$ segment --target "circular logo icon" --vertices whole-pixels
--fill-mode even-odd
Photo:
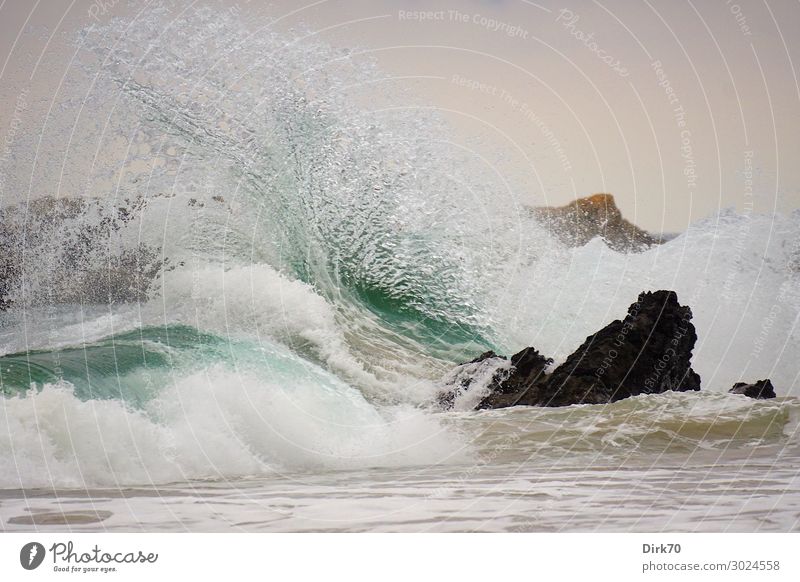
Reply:
[[[43,545],[37,542],[30,542],[23,546],[20,552],[20,562],[23,568],[27,570],[33,570],[40,566],[45,557],[45,549]]]

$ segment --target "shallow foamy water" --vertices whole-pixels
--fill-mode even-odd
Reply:
[[[481,413],[443,415],[443,424],[470,443],[477,455],[470,461],[445,464],[316,471],[279,471],[259,477],[146,486],[123,486],[110,488],[5,490],[0,493],[0,517],[5,531],[255,531],[278,532],[313,531],[499,531],[796,531],[800,525],[800,451],[796,437],[798,404],[793,398],[759,403],[740,396],[679,394],[640,398],[611,405],[544,409],[521,408]],[[739,416],[738,424],[724,420]]]

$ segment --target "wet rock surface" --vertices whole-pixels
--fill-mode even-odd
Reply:
[[[535,348],[529,347],[510,357],[510,366],[500,370],[492,377],[478,383],[461,373],[458,386],[449,385],[440,399],[441,406],[447,409],[454,399],[446,395],[472,389],[487,393],[476,407],[483,410],[517,405],[540,406],[559,406],[608,403],[640,394],[655,394],[667,391],[700,390],[700,377],[691,367],[691,356],[697,339],[690,308],[679,304],[677,296],[673,291],[662,290],[654,292],[643,292],[629,308],[626,317],[612,322],[587,338],[582,345],[551,373],[546,372],[553,360],[541,355]],[[502,357],[488,351],[472,362]]]
[[[765,379],[750,383],[738,382],[729,391],[729,393],[736,394],[741,394],[754,399],[771,399],[777,397],[770,379]]]

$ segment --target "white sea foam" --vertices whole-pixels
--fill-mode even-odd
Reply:
[[[470,362],[457,366],[443,378],[442,383],[447,391],[455,390],[452,409],[456,411],[468,411],[473,410],[479,405],[481,401],[491,393],[491,383],[495,378],[506,379],[512,368],[510,360],[497,357],[484,359],[478,362]]]
[[[142,411],[133,411],[118,400],[78,400],[67,383],[46,386],[39,392],[0,400],[0,487],[85,487],[159,484],[198,479],[222,480],[309,470],[318,471],[358,467],[397,466],[464,462],[471,454],[452,429],[444,429],[436,418],[408,407],[373,408],[358,392],[330,378],[323,382],[322,372],[293,373],[294,381],[286,385],[249,373],[215,367],[177,379]]]
[[[800,353],[800,281],[798,235],[800,228],[800,211],[788,216],[748,216],[726,211],[692,225],[687,232],[667,243],[640,254],[614,253],[599,238],[578,249],[566,249],[539,257],[496,291],[496,325],[510,351],[530,345],[561,362],[590,335],[614,319],[621,319],[642,290],[675,289],[680,302],[691,307],[698,337],[692,363],[702,378],[704,389],[726,391],[736,382],[771,377],[780,395],[800,394],[800,375],[791,362],[792,354]]]

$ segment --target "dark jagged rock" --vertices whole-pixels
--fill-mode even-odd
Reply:
[[[675,293],[671,291],[642,292],[635,303],[630,306],[624,320],[616,320],[586,339],[583,344],[549,375],[544,372],[552,361],[529,347],[511,357],[511,367],[492,379],[488,386],[490,393],[479,403],[478,408],[499,408],[516,405],[549,406],[608,403],[639,394],[653,394],[668,391],[700,390],[700,377],[691,367],[691,354],[697,339],[690,308],[679,304]],[[468,389],[470,384],[462,373],[458,390]],[[455,388],[451,383],[449,392]]]
[[[771,399],[777,397],[770,379],[764,379],[751,384],[742,382],[736,383],[734,385],[729,391],[729,393],[736,394],[741,394],[754,399]]]
[[[503,375],[507,377],[494,377],[490,387],[490,393],[477,407],[481,409],[501,408],[515,405],[520,395],[526,391],[528,387],[536,384],[544,378],[546,368],[554,361],[550,358],[543,357],[535,348],[527,347],[511,357],[512,373]]]
[[[602,238],[610,248],[616,251],[626,253],[643,251],[663,241],[653,236],[625,219],[616,204],[613,195],[602,193],[578,199],[562,207],[537,207],[531,209],[534,216],[567,246],[583,246],[596,237]]]
[[[458,397],[471,389],[475,390],[475,383],[485,380],[484,376],[491,373],[490,385],[496,385],[501,381],[503,374],[497,366],[507,361],[507,357],[498,355],[493,351],[487,351],[476,358],[457,367],[448,377],[447,384],[450,389],[439,394],[438,401],[439,406],[444,409],[452,409]]]
[[[521,403],[557,406],[578,403],[602,403],[611,402],[639,394],[660,393],[670,390],[677,391],[700,390],[700,378],[691,368],[691,356],[697,337],[691,318],[691,308],[679,305],[676,293],[671,290],[640,294],[637,301],[629,307],[625,320],[616,320],[587,339],[548,379],[546,389],[521,397]]]

